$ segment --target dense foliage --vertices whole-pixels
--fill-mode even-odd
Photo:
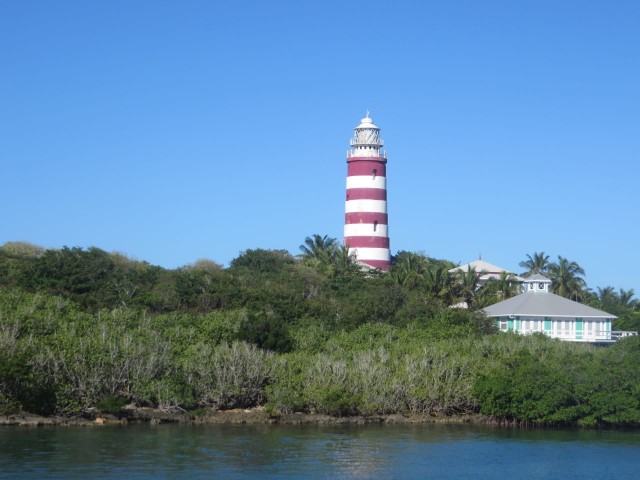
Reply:
[[[538,424],[631,425],[640,424],[640,340],[632,337],[606,349],[566,343],[539,336],[497,334],[493,322],[475,309],[513,294],[511,279],[504,277],[478,291],[474,275],[449,274],[452,263],[409,252],[399,252],[389,274],[361,270],[334,240],[316,235],[304,241],[299,259],[282,250],[248,250],[232,261],[228,269],[206,259],[176,270],[168,270],[97,249],[68,248],[49,250],[16,242],[0,247],[0,414],[23,410],[48,415],[120,410],[126,404],[172,410],[210,407],[222,409],[266,405],[274,412],[302,411],[344,415],[408,412],[446,415],[477,412],[501,419]],[[631,327],[639,311],[628,292],[606,288],[591,300],[617,308]],[[449,308],[462,300],[473,308],[466,310]]]

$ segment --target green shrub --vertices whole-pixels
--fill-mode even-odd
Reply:
[[[98,410],[103,413],[118,414],[122,412],[123,408],[127,403],[127,398],[120,396],[111,394],[107,394],[102,397],[95,405]]]

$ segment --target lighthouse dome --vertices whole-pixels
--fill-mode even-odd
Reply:
[[[355,128],[359,129],[367,128],[370,129],[380,129],[372,122],[374,121],[368,116],[362,119],[361,118],[361,123]]]

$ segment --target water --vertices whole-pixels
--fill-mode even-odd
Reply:
[[[220,426],[143,425],[129,426],[33,428],[17,427],[0,427],[0,478],[155,478],[201,478],[410,479],[568,479],[640,479],[640,432],[627,431],[571,430],[510,430],[463,426],[416,425],[384,426],[260,426],[230,425]]]

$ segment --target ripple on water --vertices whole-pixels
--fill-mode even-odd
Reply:
[[[160,425],[93,428],[39,428],[7,427],[0,429],[0,477],[5,478],[226,478],[297,478],[320,479],[416,478],[541,479],[570,479],[590,480],[635,478],[640,468],[640,433],[631,431],[571,430],[508,430],[456,425],[336,426],[213,425],[208,426]]]

